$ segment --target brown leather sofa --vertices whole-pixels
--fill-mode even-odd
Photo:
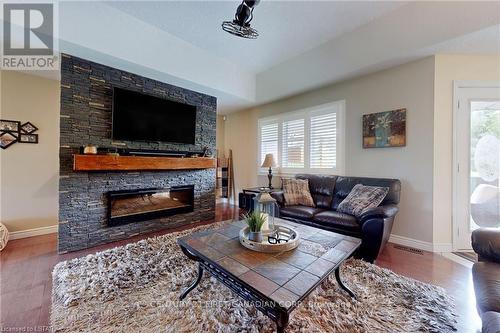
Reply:
[[[307,174],[300,174],[295,177],[301,179],[307,179],[315,207],[309,207],[297,205],[286,206],[282,192],[273,192],[273,196],[278,202],[279,208],[279,216],[282,218],[347,235],[361,238],[362,243],[355,256],[369,262],[373,262],[386,244],[390,235],[395,216],[398,211],[397,205],[400,199],[401,184],[399,180],[395,179],[336,176],[323,176]],[[368,210],[358,217],[338,212],[337,207],[346,197],[356,184],[371,186],[389,187],[389,192],[379,206]]]
[[[474,264],[472,269],[477,309],[482,321],[482,333],[500,333],[500,229],[483,228],[475,230],[472,234],[472,246],[474,250],[478,255],[478,262]]]

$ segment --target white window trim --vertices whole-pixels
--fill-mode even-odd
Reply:
[[[278,127],[278,156],[275,157],[279,165],[281,161],[282,149],[282,128],[281,124],[284,121],[303,118],[305,119],[305,134],[304,161],[305,165],[309,165],[309,161],[310,137],[309,133],[310,129],[310,117],[318,115],[331,113],[333,107],[337,107],[337,149],[336,153],[337,159],[335,168],[283,168],[279,166],[272,171],[277,175],[284,176],[293,176],[299,173],[328,174],[344,175],[345,171],[345,100],[341,100],[312,107],[284,113],[259,119],[257,129],[257,143],[258,151],[256,167],[259,175],[266,175],[268,171],[264,168],[261,168],[261,126],[273,123],[280,123]]]

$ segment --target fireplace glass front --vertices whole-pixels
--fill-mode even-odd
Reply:
[[[107,193],[108,199],[108,226],[113,226],[171,216],[176,214],[192,212],[194,200],[194,186],[189,185],[187,186],[179,186],[168,188],[155,188],[131,190],[113,191]]]

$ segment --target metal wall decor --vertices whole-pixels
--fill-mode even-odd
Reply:
[[[222,24],[222,29],[227,32],[236,36],[249,39],[255,39],[259,36],[258,31],[250,27],[250,23],[253,18],[253,10],[255,6],[259,4],[260,0],[243,0],[241,4],[237,8],[235,16],[233,21],[224,21]]]
[[[38,143],[38,134],[33,134],[39,129],[29,121],[21,125],[21,121],[7,120],[0,120],[0,148],[5,149],[17,142],[22,143],[29,143],[34,144]]]

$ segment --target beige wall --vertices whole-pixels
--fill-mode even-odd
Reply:
[[[217,151],[224,152],[224,147],[225,125],[224,116],[222,116],[218,115],[216,121],[216,147]]]
[[[1,196],[0,207],[0,219],[10,231],[17,231],[49,226],[58,225],[58,178],[59,162],[58,158],[59,136],[59,82],[17,72],[9,71],[2,71],[0,75],[1,80],[0,97],[0,118],[18,120],[22,122],[30,121],[38,127],[39,144],[25,144],[17,143],[4,150],[0,150]]]
[[[265,185],[266,177],[257,177],[257,118],[275,114],[292,111],[333,101],[346,100],[346,174],[353,176],[390,177],[401,179],[403,188],[399,214],[393,229],[393,234],[428,242],[433,241],[433,201],[432,197],[433,169],[434,57],[430,57],[370,75],[320,89],[256,108],[227,115],[225,127],[225,149],[233,149],[235,178],[235,185],[238,190],[246,186]],[[362,114],[391,110],[399,108],[407,108],[407,146],[402,148],[362,149]]]
[[[453,80],[487,81],[500,81],[500,55],[436,55],[435,84],[434,143],[434,207],[433,218],[434,222],[433,239],[434,243],[442,243],[447,244],[452,242],[452,183],[453,179],[452,172],[452,161],[453,145],[452,141],[453,127]]]

